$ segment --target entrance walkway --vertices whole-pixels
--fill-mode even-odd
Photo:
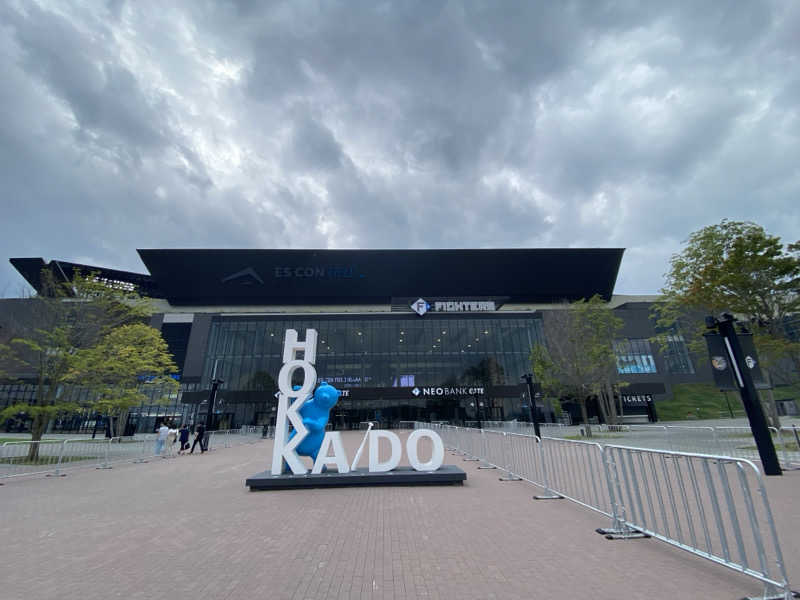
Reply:
[[[460,466],[469,474],[465,486],[326,489],[299,491],[249,492],[243,484],[246,477],[267,468],[272,440],[191,456],[116,466],[111,471],[78,471],[64,478],[33,478],[10,481],[0,488],[0,538],[3,543],[3,559],[0,563],[0,596],[5,600],[28,598],[86,600],[176,598],[230,599],[269,598],[294,599],[319,598],[535,598],[652,599],[695,598],[731,600],[762,591],[755,581],[653,540],[607,541],[592,530],[606,524],[600,516],[567,501],[532,501],[537,489],[523,482],[500,482],[495,471],[476,471],[476,464],[447,454],[447,461]],[[796,499],[800,486],[800,472],[789,472],[783,479],[768,482],[792,582],[800,581],[800,550],[795,539],[800,521]],[[361,438],[359,431],[345,434],[350,457]]]

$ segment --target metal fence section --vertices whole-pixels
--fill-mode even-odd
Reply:
[[[477,458],[505,473],[501,480],[525,480],[545,489],[544,498],[563,497],[610,518],[611,528],[597,530],[611,539],[650,536],[759,580],[765,585],[764,598],[792,598],[774,522],[761,475],[754,463],[739,458],[633,447],[551,437],[540,438],[511,432],[419,423],[415,427],[429,427],[439,432],[446,447],[468,459]],[[676,431],[680,439],[688,439],[684,431]],[[800,447],[800,431],[798,427],[795,443]],[[657,431],[658,436],[666,436],[662,429]],[[687,435],[702,435],[695,430]]]
[[[138,439],[138,436],[118,438],[85,438],[32,441],[27,440],[6,442],[0,446],[0,480],[13,477],[41,474],[54,475],[63,475],[71,470],[83,468],[110,468],[116,463],[125,462],[142,463],[156,457],[155,436],[149,435],[144,439]],[[240,444],[257,442],[262,439],[263,427],[245,429],[214,431],[209,433],[209,448],[229,448]],[[175,456],[179,447],[179,442],[172,446],[164,448],[159,456],[166,457]]]
[[[588,441],[592,442],[658,450],[721,455],[760,461],[758,450],[749,426],[710,426],[639,424],[568,426],[558,423],[541,423],[541,427],[545,437]],[[769,427],[782,468],[795,469],[800,468],[800,426],[795,424],[778,429]],[[511,421],[485,421],[484,428],[489,430],[534,434],[530,423]]]
[[[792,598],[774,522],[760,472],[753,463],[745,459],[607,445],[603,450],[608,478],[612,482],[616,517],[623,525],[764,582],[764,598]]]
[[[47,441],[20,441],[4,442],[0,448],[0,478],[6,478],[24,475],[53,472],[57,469],[63,453],[64,441],[60,440]]]
[[[616,526],[613,511],[613,505],[609,482],[604,471],[603,450],[602,445],[592,442],[577,441],[545,437],[542,440],[543,463],[548,477],[549,489],[559,495],[590,509],[612,518],[612,527]]]
[[[666,449],[677,451],[712,454],[718,452],[716,433],[714,427],[677,426],[667,425],[668,437],[670,446]]]
[[[779,454],[783,468],[796,469],[800,468],[800,426],[795,425],[782,427],[779,431],[779,441],[781,448]]]
[[[207,450],[222,448],[228,448],[245,443],[251,443],[262,439],[263,435],[263,427],[256,427],[248,429],[239,429],[219,430],[208,432]]]

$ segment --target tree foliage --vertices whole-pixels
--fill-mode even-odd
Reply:
[[[13,404],[0,411],[0,420],[23,413],[32,419],[32,440],[40,440],[49,419],[81,409],[67,392],[71,386],[81,385],[90,373],[86,367],[88,354],[119,328],[127,325],[142,324],[151,313],[149,301],[134,291],[110,285],[92,274],[84,275],[76,272],[71,282],[58,282],[46,268],[42,273],[42,286],[39,293],[29,299],[24,318],[20,316],[6,326],[10,331],[1,362],[11,366],[7,370],[16,373],[18,377],[36,383],[35,397],[30,402]],[[146,352],[145,346],[137,346],[136,351]],[[100,362],[95,362],[93,368],[99,368]]]
[[[177,390],[178,382],[168,375],[178,371],[160,331],[141,323],[133,323],[120,326],[109,331],[95,346],[78,351],[67,379],[90,389],[91,407],[103,414],[115,417],[124,414],[132,407],[147,399],[146,386],[154,386],[161,394]]]
[[[797,369],[800,345],[787,337],[785,326],[787,319],[800,311],[800,247],[796,244],[784,246],[779,237],[771,235],[755,223],[724,220],[718,224],[705,227],[690,235],[682,252],[672,256],[663,291],[663,300],[655,308],[658,325],[664,331],[679,329],[688,339],[689,346],[694,354],[704,356],[706,348],[701,336],[705,329],[702,317],[708,315],[717,316],[724,312],[734,314],[752,330],[763,369],[768,378],[794,364]],[[773,421],[778,418],[773,400],[769,406]]]
[[[800,310],[800,256],[797,245],[783,246],[780,237],[770,235],[756,223],[724,220],[719,224],[706,227],[690,235],[682,252],[672,256],[663,292],[667,308],[684,312],[698,311],[718,314],[725,311],[742,316],[773,333],[778,333],[785,318]]]
[[[533,372],[545,395],[557,398],[568,395],[579,401],[585,422],[587,419],[586,398],[597,394],[600,407],[607,422],[615,422],[617,413],[613,397],[612,385],[619,384],[613,343],[623,325],[623,321],[610,310],[602,298],[596,295],[588,300],[581,300],[565,306],[559,310],[549,311],[542,322],[547,346],[537,345],[532,349],[530,358]]]

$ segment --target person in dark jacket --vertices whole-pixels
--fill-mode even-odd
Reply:
[[[190,454],[194,452],[194,450],[199,442],[200,445],[201,454],[206,451],[205,442],[205,428],[203,424],[199,424],[196,428],[196,434],[190,452]]]
[[[190,432],[189,428],[187,424],[182,424],[179,433],[179,440],[180,448],[178,452],[179,455],[184,453],[189,447],[189,440]]]

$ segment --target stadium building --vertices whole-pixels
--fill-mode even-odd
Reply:
[[[713,381],[705,364],[696,372],[681,336],[671,335],[669,355],[662,355],[649,341],[655,334],[649,311],[656,298],[613,295],[623,249],[346,250],[138,250],[149,275],[41,258],[13,258],[10,263],[38,290],[43,267],[65,281],[76,271],[93,272],[115,284],[133,286],[154,300],[157,311],[150,324],[162,331],[180,369],[180,390],[169,403],[159,402],[134,409],[130,418],[137,431],[149,431],[164,417],[193,423],[206,418],[211,377],[223,379],[213,417],[218,428],[270,424],[276,414],[276,378],[282,362],[282,345],[285,329],[319,331],[317,376],[344,391],[333,418],[337,427],[357,427],[360,422],[377,421],[388,426],[401,420],[462,421],[530,419],[530,400],[521,376],[530,371],[529,353],[535,343],[544,343],[542,321],[563,303],[600,294],[625,322],[616,347],[619,376],[629,383],[616,400],[627,417],[652,414],[647,405],[669,397],[674,383]],[[23,399],[33,391],[33,382],[16,381],[0,385],[0,406]],[[17,304],[23,300],[0,300],[0,321]],[[576,405],[563,404],[574,420],[581,415]],[[539,400],[536,407],[547,420],[554,416]],[[590,402],[590,415],[598,415]]]

